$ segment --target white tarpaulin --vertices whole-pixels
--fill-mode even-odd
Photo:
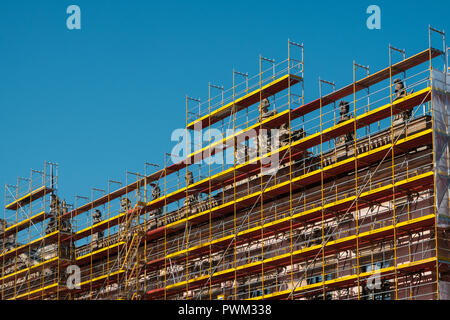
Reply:
[[[450,140],[449,131],[449,114],[448,110],[450,103],[450,77],[446,77],[445,73],[433,69],[432,78],[432,83],[433,87],[432,96],[433,120],[434,140],[435,168],[436,204],[438,219],[438,225],[444,226],[450,224],[449,200],[450,172],[449,144]]]

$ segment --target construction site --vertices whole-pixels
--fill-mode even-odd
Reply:
[[[428,27],[429,40],[425,50],[406,56],[406,51],[389,45],[389,54],[379,58],[389,62],[384,69],[373,71],[367,66],[353,62],[353,82],[337,89],[334,82],[319,79],[320,96],[311,101],[304,101],[304,44],[287,40],[287,58],[280,62],[260,56],[258,73],[253,76],[233,70],[233,86],[229,89],[210,83],[208,99],[186,98],[186,134],[204,138],[185,140],[186,156],[175,161],[172,154],[161,155],[165,167],[146,162],[142,173],[126,172],[125,181],[110,181],[104,189],[92,188],[90,197],[75,196],[70,203],[58,195],[58,163],[46,162],[40,170],[32,169],[29,176],[6,185],[4,213],[0,221],[0,299],[61,300],[250,300],[273,299],[302,300],[450,300],[449,120],[450,90],[450,71],[444,31]]]

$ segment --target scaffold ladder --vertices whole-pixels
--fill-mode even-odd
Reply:
[[[139,277],[142,267],[141,255],[139,253],[139,247],[144,237],[145,233],[141,228],[137,228],[134,233],[131,242],[127,251],[127,254],[123,263],[122,268],[126,270],[125,285],[125,291],[129,299],[131,293],[131,300],[139,296],[138,290],[133,289],[138,289],[139,281]]]
[[[142,227],[138,225],[140,215],[143,208],[142,204],[138,202],[133,209],[125,224],[123,236],[122,234],[123,239],[127,239],[132,238],[126,250],[126,254],[121,266],[121,270],[125,270],[125,274],[123,287],[124,291],[120,296],[121,299],[136,299],[139,295],[137,288],[139,284],[139,276],[143,266],[141,262],[141,256],[139,253],[139,248],[145,236],[145,232]]]

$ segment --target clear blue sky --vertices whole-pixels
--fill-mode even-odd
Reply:
[[[162,164],[164,155],[173,147],[170,137],[172,130],[185,126],[185,95],[206,98],[208,81],[231,87],[233,68],[254,75],[258,70],[258,54],[280,60],[287,58],[287,39],[305,43],[305,85],[307,102],[318,97],[318,77],[335,82],[340,87],[352,81],[352,61],[370,65],[373,72],[388,65],[388,44],[405,49],[410,55],[428,47],[427,25],[449,30],[450,1],[282,1],[174,1],[102,0],[43,1],[1,0],[0,7],[0,184],[15,184],[18,175],[29,176],[30,168],[41,169],[45,160],[59,162],[59,194],[72,203],[75,194],[88,196],[92,187],[106,188],[108,178],[125,181],[125,170],[143,172],[144,161]],[[81,7],[82,30],[69,31],[66,27],[66,9],[71,3]],[[381,30],[368,30],[366,26],[366,7],[375,3],[381,7]],[[3,194],[0,203],[3,208]]]

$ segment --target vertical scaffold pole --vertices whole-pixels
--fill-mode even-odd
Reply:
[[[323,109],[323,93],[322,84],[330,85],[335,91],[335,83],[323,80],[319,78],[319,86],[320,118],[319,130],[320,134],[320,155],[321,163],[320,161],[321,179],[321,238],[322,250],[321,248],[322,256],[322,299],[326,301],[326,296],[325,283],[326,279],[325,260],[325,243],[326,245],[325,236],[325,232],[324,209],[325,204],[324,185],[324,171],[323,142],[323,116],[324,118]]]
[[[358,196],[358,165],[357,158],[358,160],[357,153],[357,133],[356,116],[357,112],[356,103],[356,72],[355,61],[353,61],[353,107],[354,105],[353,117],[355,118],[354,125],[354,138],[353,136],[354,144],[354,168],[355,172],[354,177],[355,175],[355,197],[356,195],[355,204],[355,217],[356,227],[355,231],[356,235],[356,264],[357,286],[357,296],[359,301],[361,297],[360,288],[360,263],[359,240],[359,218],[358,203],[359,205]]]
[[[393,222],[392,221],[393,227],[394,260],[394,271],[395,293],[395,300],[399,299],[398,298],[398,283],[397,260],[397,245],[396,222],[396,216],[395,181],[395,150],[394,125],[393,101],[392,94],[393,85],[392,76],[392,47],[389,43],[389,86],[390,108],[390,116],[391,124],[390,122],[391,142],[392,146],[391,153],[391,170],[392,192],[392,200]]]
[[[444,72],[446,72],[446,52],[445,35],[445,31],[441,31],[434,28],[430,25],[428,26],[429,46],[429,65],[431,94],[430,105],[430,110],[432,118],[432,138],[433,144],[432,153],[434,168],[434,175],[437,175],[436,164],[437,160],[435,151],[435,132],[434,121],[435,113],[434,115],[433,92],[433,77],[432,54],[432,33],[434,32],[442,37],[444,54]],[[440,294],[439,281],[439,275],[438,252],[438,239],[437,241],[438,233],[437,227],[438,221],[438,215],[437,206],[438,204],[436,195],[437,195],[435,179],[433,185],[433,196],[435,220],[434,227],[435,246],[436,264],[436,299],[439,299]]]

